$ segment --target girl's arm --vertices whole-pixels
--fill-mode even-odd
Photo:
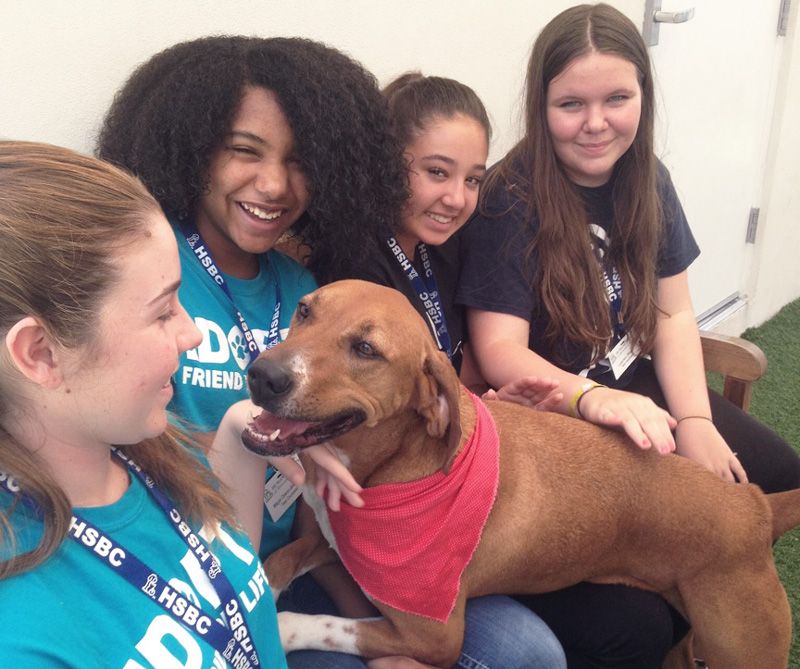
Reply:
[[[543,378],[536,376],[524,376],[505,385],[496,390],[490,388],[480,373],[471,348],[466,344],[463,348],[463,352],[460,379],[461,383],[484,400],[492,400],[497,399],[515,403],[542,411],[556,411],[563,397],[563,393],[558,389],[558,383],[555,379]]]
[[[471,344],[482,374],[493,387],[500,387],[527,375],[556,380],[563,398],[551,409],[569,415],[575,415],[575,407],[580,397],[580,416],[588,421],[602,425],[622,428],[633,441],[642,448],[654,447],[659,453],[668,453],[676,447],[670,430],[676,422],[669,414],[658,407],[648,398],[634,393],[602,387],[591,390],[581,397],[587,384],[587,379],[560,369],[529,349],[529,323],[524,319],[511,315],[468,308],[467,317]]]
[[[267,465],[267,459],[256,455],[244,447],[241,441],[241,433],[253,414],[261,411],[248,400],[243,400],[231,406],[223,417],[214,438],[208,457],[212,469],[225,487],[223,492],[234,510],[234,514],[256,550],[260,547],[264,511],[263,499]],[[295,482],[297,478],[289,478]]]
[[[660,309],[653,358],[655,371],[671,413],[679,420],[675,433],[678,453],[696,461],[725,480],[747,482],[746,473],[736,457],[712,423],[699,333],[694,316],[688,286],[687,271],[674,276],[660,279],[658,283],[658,304]]]

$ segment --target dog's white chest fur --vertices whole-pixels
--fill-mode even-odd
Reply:
[[[332,548],[338,553],[338,549],[329,518],[326,504],[324,499],[318,495],[312,486],[308,485],[303,485],[303,499],[313,511],[318,524],[323,536]]]

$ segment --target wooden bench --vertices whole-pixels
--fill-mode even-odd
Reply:
[[[767,368],[767,358],[758,346],[742,338],[701,331],[701,340],[705,367],[706,371],[722,374],[724,381],[723,395],[730,401],[745,411],[749,410],[752,393],[752,384],[763,376]]]

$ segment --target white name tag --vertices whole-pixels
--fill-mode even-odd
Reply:
[[[301,494],[301,488],[297,487],[282,474],[276,470],[273,475],[266,482],[264,488],[264,504],[273,522],[277,522],[291,505],[296,501]]]
[[[632,363],[638,356],[639,351],[632,346],[629,336],[626,334],[608,354],[607,359],[614,375],[615,379],[619,379]]]

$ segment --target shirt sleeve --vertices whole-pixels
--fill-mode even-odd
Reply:
[[[657,271],[659,279],[676,275],[686,270],[699,255],[700,250],[693,236],[668,170],[659,162],[658,183],[658,189],[662,207],[663,225],[662,239],[657,258]]]
[[[532,263],[525,258],[527,248],[533,236],[533,229],[526,219],[526,206],[520,199],[509,197],[502,186],[497,189],[503,192],[499,195],[489,194],[479,210],[466,225],[461,237],[461,268],[456,298],[458,304],[470,308],[513,315],[531,321],[533,309],[533,293],[531,285]]]

